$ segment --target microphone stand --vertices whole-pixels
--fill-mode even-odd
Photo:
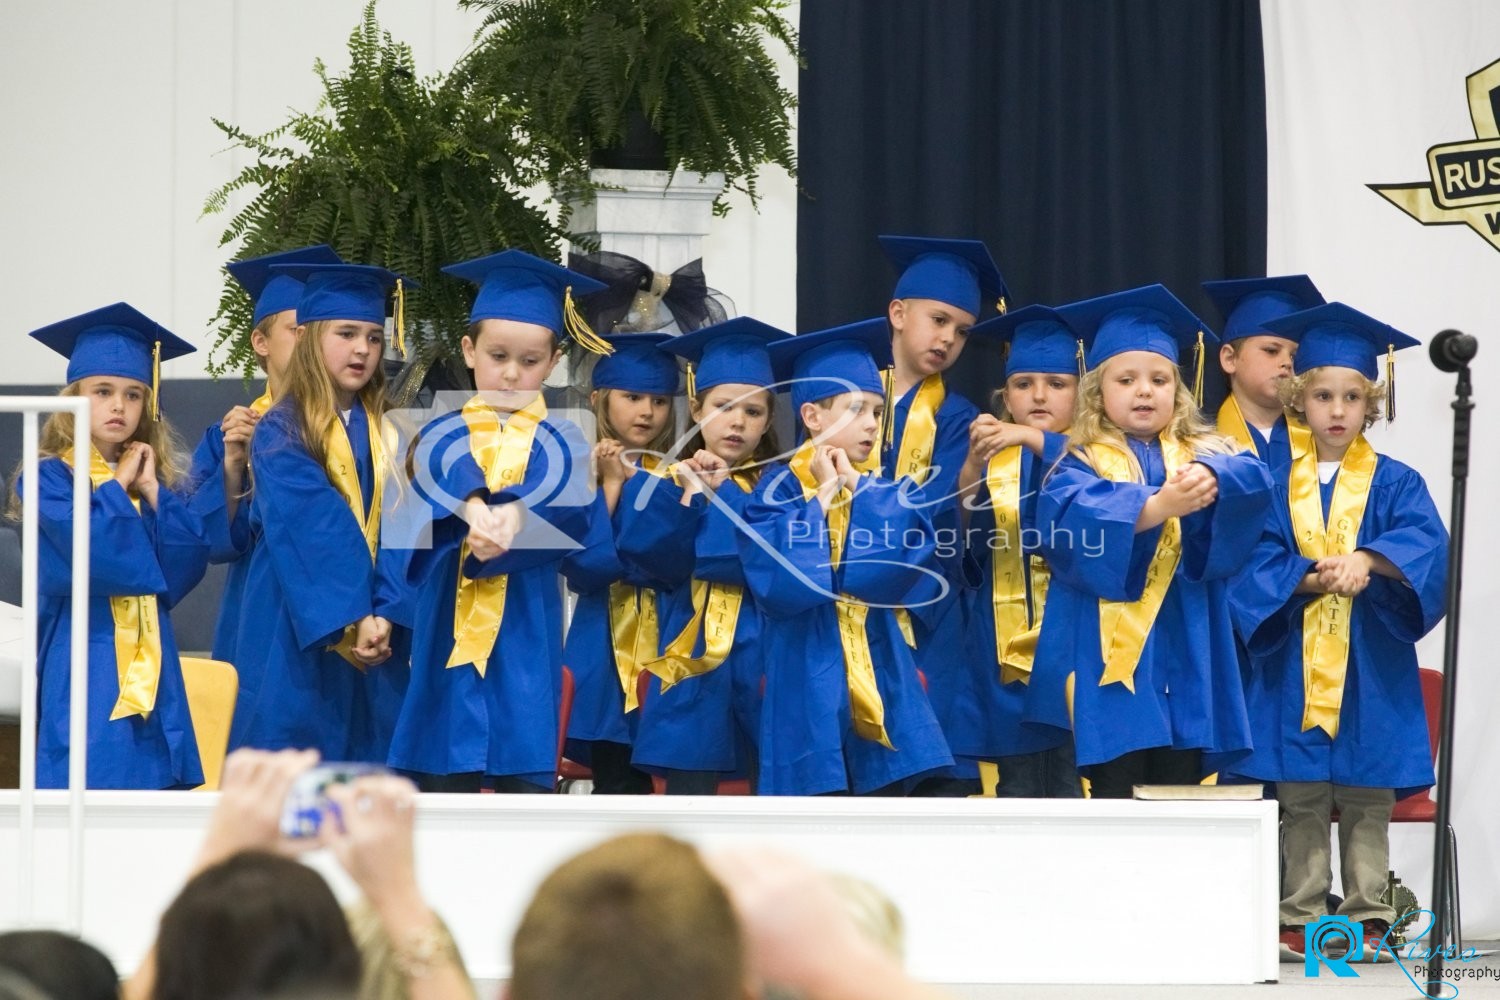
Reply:
[[[1446,585],[1446,614],[1443,667],[1444,676],[1437,776],[1433,890],[1432,958],[1429,963],[1425,994],[1434,998],[1442,996],[1444,962],[1449,942],[1461,940],[1461,928],[1448,926],[1450,881],[1449,874],[1456,862],[1452,854],[1449,834],[1457,660],[1471,416],[1474,407],[1469,365],[1478,350],[1474,337],[1452,330],[1444,330],[1433,339],[1429,352],[1434,365],[1441,370],[1458,374],[1453,406],[1454,416],[1449,564]]]

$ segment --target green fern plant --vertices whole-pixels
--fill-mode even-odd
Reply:
[[[556,224],[519,192],[541,180],[540,159],[517,127],[522,115],[492,94],[475,92],[473,79],[458,73],[417,78],[410,48],[381,29],[371,0],[348,41],[349,70],[333,75],[319,59],[313,67],[324,87],[320,104],[313,113],[296,113],[276,129],[257,135],[215,118],[214,124],[255,160],[207,198],[204,215],[224,213],[237,192],[254,192],[250,202],[232,216],[220,239],[221,246],[240,241],[238,256],[249,257],[307,244],[328,243],[349,261],[380,264],[417,280],[422,286],[407,296],[408,347],[453,357],[466,325],[469,292],[463,283],[439,274],[441,266],[507,247],[519,247],[556,260],[566,216]],[[213,325],[217,331],[208,369],[215,374],[255,368],[249,341],[250,302],[237,283],[226,277]]]
[[[798,57],[797,31],[783,16],[788,0],[460,0],[460,6],[486,12],[472,50],[457,70],[501,105],[515,109],[547,179],[559,193],[587,187],[586,176],[594,155],[622,144],[633,114],[639,113],[664,140],[667,165],[703,173],[724,172],[726,186],[714,208],[719,215],[728,209],[722,194],[739,189],[757,204],[760,167],[770,163],[796,175],[789,115],[797,100],[782,84],[766,41],[773,40]]]

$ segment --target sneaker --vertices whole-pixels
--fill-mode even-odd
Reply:
[[[1282,964],[1301,963],[1305,960],[1305,931],[1302,925],[1281,925],[1278,938],[1280,959]]]
[[[1389,946],[1383,944],[1390,929],[1390,922],[1380,918],[1369,918],[1361,921],[1364,939],[1364,948],[1363,961],[1374,963],[1390,963],[1395,961],[1396,957]]]

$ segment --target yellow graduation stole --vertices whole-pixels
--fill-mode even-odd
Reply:
[[[110,716],[110,721],[137,715],[145,717],[154,709],[162,663],[162,653],[156,594],[136,596],[113,596],[109,598],[114,626],[114,638],[119,694]],[[91,445],[89,477],[95,489],[112,479],[114,475],[99,450]],[[74,461],[74,449],[68,449],[59,457],[71,467]],[[127,494],[138,513],[141,501],[137,495]]]
[[[676,637],[669,643],[664,654],[646,661],[644,666],[661,679],[661,690],[665,691],[682,680],[709,672],[721,665],[732,650],[739,615],[743,600],[743,587],[734,584],[714,583],[694,578],[691,585],[693,615]],[[755,485],[747,473],[732,473],[733,481],[748,494]],[[704,653],[700,658],[691,656],[701,632],[703,637]]]
[[[1219,433],[1234,440],[1244,448],[1260,456],[1262,441],[1259,435],[1251,431],[1235,398],[1231,393],[1225,400],[1217,414],[1217,429]],[[1305,424],[1289,416],[1285,417],[1289,442],[1294,455],[1311,443],[1311,431]]]
[[[373,493],[368,515],[366,514],[355,460],[343,421],[336,415],[325,432],[325,469],[331,483],[346,501],[365,538],[370,558],[374,561],[379,548],[380,522],[383,498],[383,484],[387,450],[380,422],[365,408],[372,467]],[[366,669],[353,655],[357,622],[347,625],[339,642],[328,647],[358,669]],[[365,405],[356,399],[356,405]]]
[[[639,707],[637,685],[640,674],[648,662],[659,658],[660,643],[658,608],[654,590],[635,586],[622,582],[615,582],[609,586],[609,615],[614,656],[627,714]],[[641,457],[641,468],[651,474],[666,477],[668,470],[661,469],[659,457],[644,453]]]
[[[269,409],[273,403],[272,397],[269,385],[268,383],[263,393],[257,398],[249,404],[249,408],[258,416],[263,416]]]
[[[468,429],[470,453],[485,476],[486,488],[493,494],[514,486],[524,479],[538,425],[548,413],[540,394],[526,406],[516,411],[502,424],[494,409],[477,394],[465,403],[461,415]],[[472,579],[464,575],[464,564],[472,551],[465,540],[459,551],[454,618],[454,646],[446,665],[447,669],[471,663],[483,678],[503,619],[508,583],[508,574]]]
[[[1178,517],[1172,517],[1165,522],[1148,570],[1146,584],[1141,598],[1134,601],[1099,601],[1100,645],[1104,668],[1099,686],[1119,682],[1134,694],[1133,677],[1146,641],[1174,576],[1181,554],[1181,529]],[[1102,478],[1118,482],[1131,481],[1131,456],[1113,445],[1097,443],[1085,447],[1090,463]],[[1169,480],[1176,470],[1194,460],[1194,452],[1185,445],[1162,437],[1161,442],[1166,473]]]
[[[936,415],[945,399],[946,391],[941,374],[936,373],[926,377],[920,384],[911,403],[898,448],[891,478],[897,480],[909,476],[921,484],[930,473],[937,429]]]
[[[1328,516],[1324,523],[1315,446],[1295,453],[1289,481],[1289,509],[1300,554],[1311,559],[1353,553],[1379,457],[1361,433],[1351,444],[1341,461]],[[1349,651],[1352,597],[1329,593],[1318,596],[1305,605],[1303,615],[1303,654],[1304,710],[1301,729],[1321,728],[1332,738],[1337,736]]]
[[[1016,681],[1029,682],[1051,570],[1040,556],[1026,556],[1022,547],[1022,528],[1020,516],[1020,493],[1024,447],[1018,445],[1004,448],[990,460],[986,476],[997,531],[1006,537],[1007,543],[1002,550],[992,550],[992,596],[995,624],[996,654],[1002,685]],[[1027,563],[1029,557],[1029,614]]]
[[[852,726],[860,737],[878,742],[889,749],[893,749],[884,725],[884,707],[877,685],[866,627],[869,606],[852,598],[838,598],[835,603],[838,627],[849,690]],[[827,527],[832,567],[839,567],[849,524],[852,495],[846,487],[831,500],[827,514]],[[804,442],[792,457],[790,467],[803,489],[803,499],[811,502],[817,491],[817,484],[812,475],[811,466],[814,449],[811,442]]]

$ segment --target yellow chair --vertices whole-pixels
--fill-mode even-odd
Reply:
[[[218,788],[238,690],[237,672],[230,663],[211,659],[183,656],[181,660],[183,678],[205,781],[200,789],[213,790]]]

